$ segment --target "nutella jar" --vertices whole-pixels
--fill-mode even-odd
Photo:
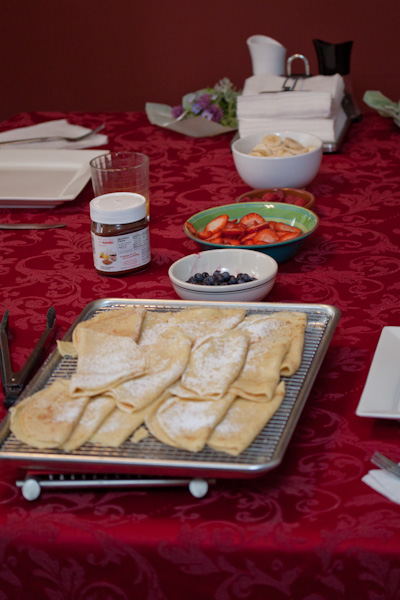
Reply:
[[[145,197],[139,194],[127,192],[116,192],[102,195],[94,198],[90,203],[91,231],[94,265],[97,272],[102,275],[117,276],[126,275],[140,271],[149,266],[151,260],[146,202]]]

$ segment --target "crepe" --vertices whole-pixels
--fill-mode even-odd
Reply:
[[[61,448],[67,452],[75,450],[84,444],[89,439],[115,407],[115,401],[113,398],[106,396],[97,396],[89,401],[75,428],[67,440],[62,444]]]
[[[253,402],[242,398],[237,398],[231,406],[223,420],[220,422],[212,433],[208,441],[208,446],[216,450],[235,456],[239,455],[242,452],[252,443],[276,412],[284,399],[285,391],[285,386],[283,381],[278,386],[274,397],[270,402],[262,403]]]
[[[160,336],[156,344],[142,346],[141,348],[147,360],[147,369],[146,374],[127,381],[111,389],[110,392],[116,402],[119,409],[130,412],[144,408],[160,397],[165,390],[179,379],[186,367],[189,359],[191,348],[191,341],[180,333],[171,335],[167,332]]]
[[[244,309],[196,308],[188,308],[175,312],[158,312],[148,311],[143,321],[142,329],[139,341],[139,345],[154,344],[157,340],[160,334],[166,331],[179,332],[186,336],[193,342],[207,335],[215,333],[222,333],[232,329],[244,319],[246,313]]]
[[[236,330],[232,330],[219,335],[210,335],[196,344],[192,350],[188,366],[182,377],[179,385],[173,388],[173,393],[178,397],[206,400],[213,400],[221,398],[225,395],[233,381],[237,378],[243,367],[246,357],[249,341],[246,335]]]
[[[267,402],[271,400],[275,394],[276,389],[280,381],[282,363],[288,351],[289,345],[288,341],[276,342],[268,337],[250,344],[244,366],[239,376],[232,384],[229,389],[230,392],[245,399],[251,400],[255,402]]]
[[[146,424],[153,436],[163,443],[179,448],[195,452],[202,451],[212,431],[224,416],[234,400],[234,395],[228,394],[217,400],[198,400],[184,399],[168,394],[165,399],[161,399],[149,413],[146,419]]]
[[[298,369],[301,363],[304,344],[305,332],[307,321],[306,313],[283,311],[274,313],[268,316],[255,314],[246,317],[243,322],[238,325],[237,329],[248,334],[252,343],[264,339],[270,339],[271,343],[278,342],[284,342],[288,343],[288,350],[282,362],[281,369],[281,375],[289,376],[295,373]]]
[[[73,343],[78,352],[81,338],[81,332],[85,329],[89,329],[115,336],[125,336],[137,341],[139,337],[142,325],[146,312],[146,307],[132,307],[128,306],[120,309],[113,309],[106,312],[102,312],[89,319],[78,324],[75,328],[73,334]]]
[[[47,387],[26,398],[10,409],[10,429],[20,441],[37,448],[58,448],[66,441],[77,424],[88,402],[88,397],[71,398],[69,394],[69,380],[58,379]]]
[[[95,330],[83,328],[79,336],[79,350],[76,371],[72,376],[70,382],[70,395],[85,395],[94,396],[102,394],[129,379],[142,375],[146,372],[146,358],[143,352],[131,338],[106,334]]]
[[[124,412],[117,408],[116,407],[92,436],[89,441],[103,446],[118,447],[137,429],[143,424],[149,408],[147,408],[131,413]]]

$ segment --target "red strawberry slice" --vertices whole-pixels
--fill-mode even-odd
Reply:
[[[191,235],[196,236],[197,234],[197,232],[193,225],[189,222],[186,222],[185,224],[187,229],[190,233]]]
[[[279,241],[281,242],[290,240],[299,237],[299,234],[295,232],[286,232],[279,237]]]
[[[240,223],[243,223],[246,227],[250,227],[264,223],[265,223],[265,219],[260,215],[256,213],[250,213],[246,215],[245,215],[240,219]]]
[[[257,233],[257,232],[270,227],[270,223],[266,221],[265,222],[257,225],[251,226],[247,228],[247,233],[251,234],[252,233]]]
[[[299,236],[301,233],[301,229],[297,227],[289,225],[289,224],[279,222],[275,222],[274,226],[274,230],[277,232],[290,232],[297,233]]]
[[[264,229],[256,234],[253,240],[253,245],[264,244],[275,243],[280,241],[278,235],[273,231],[269,229]]]
[[[222,236],[225,237],[234,238],[238,237],[248,230],[246,228],[242,223],[234,224],[229,226],[228,222],[228,226],[222,229],[221,232]]]
[[[240,245],[240,243],[238,239],[232,238],[226,238],[222,237],[222,239],[221,243],[225,245]]]
[[[207,239],[211,237],[212,236],[212,232],[210,231],[206,231],[205,230],[197,232],[197,237],[199,237],[201,239]]]
[[[243,244],[252,243],[252,241],[254,238],[256,234],[257,233],[250,233],[240,238],[240,243]]]
[[[221,243],[221,237],[222,239],[221,232],[216,232],[218,233],[212,234],[208,239],[207,237],[207,242],[217,243]]]
[[[229,219],[228,215],[224,214],[217,217],[213,219],[206,225],[205,230],[206,231],[211,231],[209,232],[215,233],[222,230],[226,225]]]

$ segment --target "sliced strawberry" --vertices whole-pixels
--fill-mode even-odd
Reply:
[[[278,235],[273,231],[269,229],[264,229],[256,234],[253,240],[253,244],[255,245],[262,244],[275,243],[280,241]]]
[[[252,233],[257,233],[257,232],[267,228],[269,228],[269,222],[265,221],[266,222],[257,225],[251,226],[247,228],[247,233],[251,234]]]
[[[224,214],[217,217],[213,219],[206,225],[205,230],[206,231],[211,231],[209,232],[215,233],[222,230],[226,225],[229,219],[228,215]]]
[[[222,239],[221,243],[225,245],[240,245],[239,239],[222,237]]]
[[[291,232],[296,233],[300,236],[302,230],[297,227],[292,226],[285,223],[279,222],[275,222],[274,226],[274,230],[277,232]]]
[[[221,232],[217,232],[217,233],[211,235],[207,240],[207,242],[217,243],[221,243],[222,235],[221,237]]]
[[[240,238],[240,243],[242,244],[246,244],[247,246],[247,242],[253,243],[252,242],[252,241],[254,238],[256,234],[257,233],[250,233]]]
[[[224,237],[235,238],[240,236],[245,232],[247,231],[246,227],[243,224],[239,223],[238,224],[234,224],[233,226],[226,227],[221,230],[221,234],[223,238]]]
[[[235,227],[237,224],[237,219],[231,219],[230,221],[229,219],[225,226],[225,228]]]
[[[207,239],[211,237],[213,232],[204,230],[202,231],[197,232],[197,237],[199,237],[201,239]]]
[[[299,234],[294,232],[285,232],[287,233],[283,233],[279,238],[279,241],[282,242],[291,240],[296,238],[299,237]]]
[[[261,224],[265,222],[265,219],[260,215],[256,213],[250,213],[246,215],[245,215],[240,219],[240,223],[243,223],[246,227],[250,227],[256,225]]]
[[[186,222],[185,224],[187,229],[193,236],[197,236],[197,232],[193,225],[189,222]]]

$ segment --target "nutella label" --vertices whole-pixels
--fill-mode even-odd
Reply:
[[[122,235],[106,237],[99,236],[92,232],[92,240],[94,265],[97,270],[107,273],[126,271],[132,270],[148,264],[151,258],[150,252],[149,235],[149,228],[147,227],[138,231]]]

